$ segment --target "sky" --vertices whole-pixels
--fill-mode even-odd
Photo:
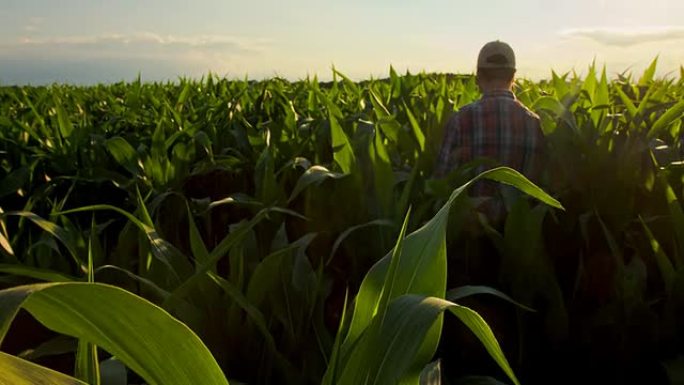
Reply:
[[[684,0],[581,0],[569,1],[547,0],[451,0],[251,0],[247,1],[193,0],[0,0],[0,84],[43,84],[57,82],[84,84],[133,80],[139,75],[145,81],[175,80],[181,77],[200,77],[210,72],[231,78],[261,79],[276,76],[296,80],[312,76],[329,80],[332,66],[356,80],[387,76],[391,64],[397,71],[474,73],[477,54],[483,43],[498,39],[508,42],[516,52],[519,76],[535,79],[549,77],[552,69],[560,73],[574,70],[581,73],[594,61],[613,75],[627,70],[638,74],[657,56],[660,76],[679,76],[679,68],[684,62]]]

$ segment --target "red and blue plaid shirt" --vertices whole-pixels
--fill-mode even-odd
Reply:
[[[540,175],[544,167],[545,142],[538,115],[528,109],[516,99],[510,90],[498,90],[484,93],[481,99],[463,107],[451,117],[445,128],[444,138],[434,174],[439,177],[446,176],[451,170],[470,161],[482,158],[491,159],[502,165],[516,169],[534,182],[539,182]],[[473,196],[495,196],[497,188],[495,183],[477,183],[470,189]],[[476,170],[478,174],[485,170],[487,166],[481,166]]]

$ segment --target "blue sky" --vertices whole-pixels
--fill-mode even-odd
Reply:
[[[180,76],[198,77],[210,71],[228,77],[257,79],[279,75],[295,80],[312,74],[329,79],[332,65],[355,79],[386,75],[390,65],[401,71],[473,72],[478,49],[487,41],[499,39],[509,42],[517,52],[519,76],[535,78],[547,77],[550,71],[584,70],[594,59],[614,73],[630,69],[637,73],[659,54],[660,74],[677,73],[684,60],[684,0],[581,0],[571,1],[533,0],[448,1],[444,0],[351,0],[341,1],[319,0],[184,1],[178,0],[0,0],[0,84],[15,84],[60,82],[91,83],[134,79],[139,72],[144,80],[174,79]]]

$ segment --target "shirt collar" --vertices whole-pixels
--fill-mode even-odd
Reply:
[[[505,89],[501,89],[497,90],[493,90],[489,91],[483,93],[483,98],[498,97],[504,97],[509,98],[515,100],[515,96],[512,91]]]

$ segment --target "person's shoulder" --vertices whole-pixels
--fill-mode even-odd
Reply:
[[[456,110],[452,112],[447,120],[447,124],[450,126],[459,126],[463,124],[467,124],[468,121],[472,120],[472,116],[478,108],[479,100],[467,104],[460,107]]]
[[[457,119],[462,116],[466,114],[467,114],[468,111],[472,109],[472,104],[474,104],[475,103],[470,103],[462,106],[450,112],[449,113],[448,121],[451,121]]]
[[[462,116],[472,112],[478,109],[481,103],[481,100],[476,100],[472,102],[471,102],[460,107],[453,113],[453,116]]]

